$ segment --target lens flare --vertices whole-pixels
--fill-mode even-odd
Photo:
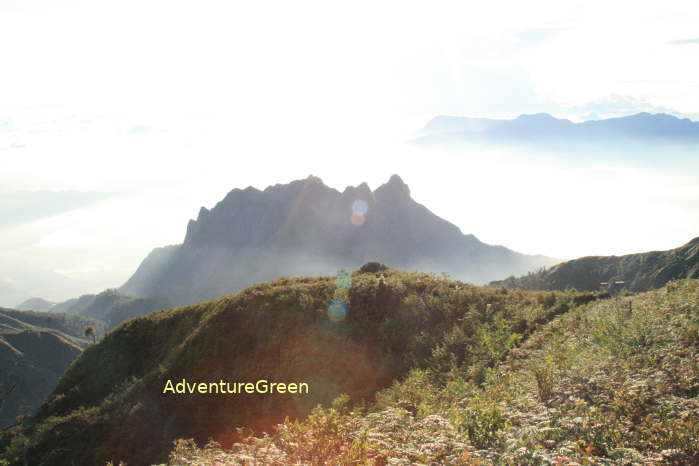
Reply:
[[[355,200],[352,206],[352,210],[354,214],[358,214],[363,216],[367,214],[368,210],[368,203],[362,200]]]
[[[354,213],[350,218],[350,222],[355,226],[360,226],[364,224],[365,222],[365,218],[363,215]]]
[[[349,289],[352,284],[352,280],[350,274],[345,271],[340,271],[336,277],[335,283],[337,288],[342,289]]]
[[[344,320],[346,316],[347,312],[347,304],[340,299],[334,298],[336,299],[332,299],[328,308],[328,315],[331,321],[336,322],[340,322]]]

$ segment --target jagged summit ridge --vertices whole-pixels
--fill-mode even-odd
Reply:
[[[155,251],[141,265],[122,290],[133,295],[148,297],[166,297],[177,304],[186,304],[234,292],[254,283],[286,276],[335,274],[339,268],[354,269],[365,263],[376,261],[404,269],[438,273],[445,272],[457,278],[478,283],[515,273],[521,273],[555,262],[548,258],[521,255],[505,248],[486,245],[472,235],[463,235],[458,227],[440,218],[412,199],[408,185],[396,174],[373,192],[366,183],[347,187],[341,192],[324,184],[320,178],[312,176],[286,184],[277,184],[262,190],[254,188],[234,189],[211,209],[201,208],[196,220],[190,220],[183,244]]]

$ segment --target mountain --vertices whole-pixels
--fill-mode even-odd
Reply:
[[[103,325],[96,320],[55,313],[22,311],[0,308],[0,391],[2,402],[0,406],[0,428],[12,424],[17,416],[31,413],[42,404],[55,387],[59,378],[68,366],[88,343],[84,333],[88,326],[94,327],[99,335],[104,333]]]
[[[455,144],[462,142],[494,141],[499,142],[585,142],[594,143],[620,141],[641,141],[659,143],[699,143],[699,122],[679,118],[666,114],[639,113],[635,115],[574,123],[569,120],[556,118],[548,114],[522,115],[512,120],[441,116],[434,117],[425,127],[416,142],[422,145],[432,145]]]
[[[17,310],[34,311],[44,312],[49,310],[56,304],[48,301],[42,298],[35,297],[24,301],[15,307]]]
[[[338,269],[353,269],[368,261],[378,261],[404,269],[447,274],[465,281],[483,283],[509,273],[522,273],[557,261],[541,256],[525,256],[503,247],[484,244],[472,235],[465,235],[454,225],[438,217],[411,198],[409,187],[395,174],[388,182],[373,191],[365,184],[346,188],[342,193],[326,186],[319,178],[313,177],[267,188],[263,192],[253,188],[233,190],[211,210],[202,207],[196,220],[190,220],[183,244],[154,250],[143,262],[133,276],[121,287],[120,291],[142,297],[166,297],[176,305],[187,304],[231,293],[252,284],[285,276],[334,274]]]
[[[623,287],[631,291],[642,291],[663,287],[668,281],[685,278],[699,278],[699,237],[678,248],[666,251],[658,251],[620,256],[598,256],[586,257],[562,263],[547,269],[525,275],[518,278],[510,277],[504,280],[491,282],[489,286],[497,286],[533,290],[564,290],[570,288],[590,291],[599,289],[602,282],[611,283],[623,281]]]
[[[237,294],[128,320],[85,351],[66,371],[53,393],[35,416],[20,425],[0,433],[0,450],[10,464],[104,464],[109,461],[138,465],[165,461],[175,438],[193,438],[201,444],[211,438],[227,446],[240,437],[238,426],[266,432],[288,416],[293,419],[305,416],[319,403],[327,405],[343,392],[355,401],[370,400],[377,390],[387,387],[413,369],[429,369],[436,374],[471,372],[475,380],[483,380],[491,367],[527,336],[559,315],[596,296],[553,292],[511,292],[461,283],[425,274],[403,272],[372,264],[354,272],[331,277],[283,279],[253,286]],[[271,393],[245,393],[237,384],[258,382],[307,384],[307,394],[301,385]],[[214,393],[221,380],[239,393]],[[202,383],[209,394],[187,388]],[[171,393],[182,388],[188,393]]]
[[[169,301],[163,298],[138,298],[125,294],[113,289],[109,289],[96,295],[89,294],[54,305],[49,310],[53,312],[61,312],[96,319],[105,323],[107,328],[110,329],[129,319],[145,315],[157,310],[161,310],[170,307]]]

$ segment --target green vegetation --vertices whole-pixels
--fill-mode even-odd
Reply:
[[[294,464],[378,465],[441,464],[480,465],[595,465],[699,464],[699,280],[672,281],[666,288],[631,297],[602,300],[572,308],[539,328],[517,348],[511,348],[503,358],[495,345],[482,341],[480,356],[449,372],[432,365],[414,370],[390,387],[379,392],[369,407],[357,404],[350,410],[347,397],[339,397],[331,407],[317,407],[305,421],[284,421],[267,436],[249,434],[226,450],[214,443],[199,448],[192,440],[178,440],[167,464],[171,466],[187,464],[211,465]],[[502,335],[490,337],[504,345],[513,339]],[[487,366],[482,376],[475,367]],[[492,368],[486,361],[501,361]]]
[[[56,331],[61,333],[78,346],[85,346],[86,341],[84,333],[85,329],[89,326],[93,327],[98,335],[103,335],[107,329],[101,321],[93,318],[62,313],[48,312],[20,311],[11,309],[0,308],[0,334],[4,331],[39,330]]]
[[[84,333],[86,327],[91,326],[101,335],[104,331],[104,326],[96,320],[78,316],[48,312],[19,311],[0,308],[0,393],[2,397],[2,404],[0,408],[0,426],[6,426],[14,423],[17,416],[30,413],[42,403],[57,384],[59,378],[68,366],[88,343]]]
[[[685,278],[699,278],[699,238],[695,238],[684,246],[667,251],[659,251],[621,256],[593,256],[573,260],[517,278],[511,277],[501,281],[491,282],[491,286],[504,286],[511,289],[546,290],[563,290],[571,288],[590,291],[599,289],[602,282],[613,283],[617,281],[624,281],[623,288],[636,292],[660,288],[670,281]]]
[[[492,382],[493,375],[511,353],[550,320],[597,296],[593,294],[515,291],[478,287],[425,274],[407,273],[380,267],[351,275],[351,287],[336,287],[335,277],[283,279],[250,287],[238,294],[129,320],[115,329],[72,364],[37,415],[0,435],[0,447],[10,464],[101,464],[123,460],[132,465],[166,460],[175,438],[192,438],[200,445],[212,439],[229,448],[246,437],[239,427],[281,435],[274,426],[288,418],[286,438],[288,445],[303,443],[293,439],[308,438],[307,453],[298,452],[298,457],[329,458],[343,448],[346,432],[382,429],[397,442],[404,437],[416,452],[424,450],[420,439],[441,424],[445,431],[431,440],[459,446],[469,431],[484,446],[493,439],[492,427],[501,425],[504,414],[484,403],[473,426],[464,421],[453,428],[451,418],[430,413],[458,395]],[[310,395],[245,395],[227,396],[162,394],[166,380],[196,381],[254,381],[260,379],[309,382]],[[376,412],[360,417],[356,407],[362,404],[392,411],[389,421]],[[311,424],[335,437],[330,446],[315,430],[306,431]],[[319,404],[327,406],[341,393],[349,395],[329,410],[313,408]],[[353,448],[365,460],[371,457],[359,445]],[[336,431],[343,422],[353,419],[358,422]],[[375,448],[376,441],[365,437],[366,448]],[[402,433],[385,430],[394,424]]]
[[[87,295],[55,305],[47,312],[23,311],[0,308],[0,398],[4,403],[0,408],[0,427],[14,424],[16,417],[34,412],[47,398],[68,366],[88,344],[93,344],[109,330],[123,321],[167,307],[167,302],[159,299],[135,298],[111,289],[96,295]],[[24,303],[25,307],[43,303],[41,299],[32,299]]]

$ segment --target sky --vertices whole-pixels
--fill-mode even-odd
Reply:
[[[188,220],[203,206],[211,207],[233,188],[284,183],[313,174],[337,190],[366,181],[374,189],[396,172],[406,181],[416,201],[485,242],[564,259],[596,254],[619,254],[677,247],[698,234],[698,181],[690,168],[614,163],[592,165],[495,148],[480,148],[474,151],[428,153],[408,143],[432,116],[449,115],[508,118],[542,111],[577,121],[633,114],[639,111],[664,112],[699,120],[699,5],[695,1],[633,2],[625,1],[355,2],[84,1],[0,0],[0,284],[56,300],[122,285],[152,248],[182,242]]]

